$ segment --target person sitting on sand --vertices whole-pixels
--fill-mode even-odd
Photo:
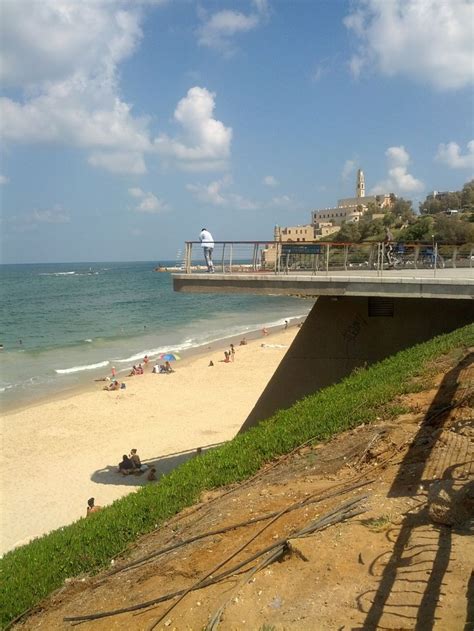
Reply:
[[[165,361],[165,366],[164,364],[165,371],[166,373],[170,373],[169,374],[174,372],[174,370],[171,366],[170,362],[169,361]]]
[[[240,346],[247,345],[247,342],[245,336],[240,342],[239,344]]]
[[[119,472],[123,475],[127,475],[131,474],[135,470],[135,466],[133,462],[128,456],[124,454],[122,457],[122,461],[119,463],[118,468]]]
[[[230,361],[230,355],[228,351],[224,351],[224,356],[225,356],[224,360],[221,360],[225,363],[229,363]]]
[[[108,386],[104,386],[104,388],[103,389],[107,391],[115,391],[120,389],[120,383],[116,380],[115,380]]]
[[[141,375],[145,374],[144,373],[143,367],[142,367],[141,363],[140,363],[137,368],[137,372],[136,374]]]
[[[155,481],[157,480],[156,473],[156,468],[154,467],[152,467],[147,475],[147,480],[150,481]]]
[[[86,515],[87,517],[91,514],[100,511],[102,507],[97,505],[95,505],[95,498],[91,497],[87,502],[88,506],[87,507],[87,511]]]
[[[131,452],[129,456],[130,460],[133,462],[134,466],[136,469],[140,469],[142,465],[140,458],[137,452],[137,449],[133,448],[135,449],[131,449]]]
[[[213,367],[214,365],[214,363],[211,359],[208,365],[208,367]]]

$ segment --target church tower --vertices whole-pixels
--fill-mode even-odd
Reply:
[[[356,195],[357,198],[365,197],[365,180],[363,171],[360,168],[357,173]]]

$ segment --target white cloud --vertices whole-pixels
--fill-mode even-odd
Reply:
[[[138,198],[142,198],[145,194],[141,189],[137,187],[133,187],[128,189],[128,193],[133,197]]]
[[[351,160],[346,160],[343,167],[341,175],[342,179],[345,181],[350,177],[355,170],[355,165],[356,167],[355,161]]]
[[[229,10],[222,10],[210,15],[206,11],[201,11],[200,15],[202,23],[198,29],[198,43],[203,46],[216,50],[227,55],[232,55],[235,51],[232,39],[239,34],[248,32],[258,27],[269,12],[268,4],[266,0],[254,0],[255,12],[247,14],[241,12]]]
[[[223,190],[231,184],[231,177],[227,176],[219,180],[212,182],[207,185],[197,184],[188,184],[186,187],[194,196],[198,200],[205,203],[209,203],[216,206],[227,205],[228,200]]]
[[[101,72],[105,69],[113,73],[115,65],[132,53],[141,36],[138,12],[121,10],[119,5],[105,2],[93,2],[79,3],[69,0],[21,0],[21,2],[3,2],[1,23],[2,44],[0,56],[0,78],[4,84],[22,87],[66,80],[74,74],[89,75],[96,69]],[[97,68],[98,60],[102,67]]]
[[[272,175],[268,175],[264,177],[263,182],[266,186],[271,187],[275,187],[279,186],[279,181]]]
[[[134,208],[135,212],[147,214],[158,214],[163,212],[169,210],[169,205],[165,202],[159,199],[156,195],[151,192],[146,192],[139,188],[135,187],[128,190],[129,195],[140,200],[137,206]]]
[[[5,229],[9,229],[15,232],[24,232],[37,230],[41,224],[50,224],[55,225],[66,224],[70,222],[70,217],[69,212],[60,205],[56,205],[48,209],[36,209],[30,212],[14,216],[4,222]]]
[[[268,205],[271,207],[282,208],[289,208],[294,206],[295,204],[291,197],[287,195],[281,195],[283,196],[279,196],[272,198],[272,199]]]
[[[416,193],[422,191],[425,187],[424,183],[416,178],[407,171],[410,161],[410,157],[404,146],[394,146],[387,149],[385,153],[388,160],[389,171],[387,179],[376,184],[371,191],[372,194],[380,194],[393,192],[397,194],[412,193]]]
[[[32,214],[28,216],[28,220],[32,223],[38,223],[57,224],[70,223],[70,218],[69,213],[63,209],[59,206],[53,207],[55,208],[44,210],[35,210]]]
[[[202,202],[217,206],[234,208],[240,210],[255,210],[261,207],[260,203],[233,192],[227,192],[228,187],[232,184],[232,177],[226,176],[220,180],[211,182],[207,185],[199,184],[188,184],[186,187],[193,195],[197,199]]]
[[[22,99],[4,97],[0,99],[1,133],[5,141],[25,143],[57,143],[93,151],[89,159],[90,164],[116,172],[141,173],[145,171],[143,153],[152,150],[148,129],[148,119],[133,116],[132,107],[121,99],[119,91],[118,64],[131,55],[141,40],[142,34],[140,26],[141,13],[127,0],[114,3],[101,1],[80,3],[69,0],[23,0],[19,2],[5,2],[2,7],[2,48],[0,56],[0,76],[6,86],[24,90]]]
[[[474,81],[472,28],[474,17],[474,6],[471,0],[456,0],[450,2],[446,0],[357,0],[352,11],[344,20],[345,26],[354,33],[359,41],[358,49],[350,61],[350,70],[358,78],[365,67],[375,66],[382,74],[389,76],[403,75],[423,84],[430,84],[439,89],[456,89],[471,85]]]
[[[439,144],[436,160],[446,164],[451,168],[456,169],[461,169],[465,168],[474,169],[474,140],[472,140],[467,143],[467,152],[463,155],[461,152],[461,147],[455,142],[450,142],[446,144]]]
[[[215,94],[210,92],[206,88],[196,87],[190,89],[185,97],[179,101],[174,114],[174,118],[180,125],[182,129],[182,134],[177,140],[163,134],[155,140],[155,146],[160,153],[170,156],[177,160],[179,166],[194,170],[219,170],[226,167],[226,162],[230,155],[230,149],[232,137],[232,129],[213,117],[215,105]]]
[[[390,167],[407,167],[410,161],[409,155],[404,146],[394,146],[387,149],[386,153],[389,163]]]
[[[10,181],[8,177],[2,174],[0,174],[0,185],[4,185],[8,183]]]
[[[88,159],[89,164],[95,167],[100,167],[113,173],[132,174],[143,174],[147,171],[143,155],[139,152],[130,152],[121,151],[117,152],[95,152],[90,155]]]
[[[238,194],[230,194],[229,199],[229,205],[239,210],[256,210],[261,207],[261,203],[257,201],[247,198]]]

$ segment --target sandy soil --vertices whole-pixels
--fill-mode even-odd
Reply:
[[[134,606],[177,590],[187,589],[245,545],[245,549],[225,565],[225,569],[282,538],[290,541],[282,558],[251,576],[240,573],[201,590],[191,592],[170,611],[166,611],[174,601],[81,624],[85,631],[108,631],[112,629],[148,630],[161,618],[155,629],[180,631],[203,630],[219,606],[224,605],[219,628],[223,631],[246,629],[335,631],[389,629],[462,631],[474,604],[472,569],[474,565],[474,538],[468,536],[469,514],[474,517],[473,400],[474,372],[471,353],[435,363],[432,384],[398,401],[407,411],[396,418],[380,418],[374,425],[362,426],[321,445],[308,446],[267,466],[251,481],[201,497],[201,503],[184,511],[163,527],[140,540],[127,557],[116,559],[109,571],[95,577],[80,577],[66,583],[32,616],[17,626],[22,629],[68,629],[72,626],[62,618]],[[362,496],[364,513],[302,539],[293,533],[347,500]],[[275,520],[266,530],[259,533],[268,520],[208,536],[164,554],[157,554],[164,546],[278,510],[310,497],[314,501]],[[449,513],[432,512],[438,501],[432,491],[440,486],[453,500]],[[453,502],[470,486],[472,495],[466,505]],[[152,553],[156,555],[144,562],[139,560]],[[355,483],[364,484],[360,489],[350,488]]]
[[[125,379],[127,389],[116,392],[103,392],[104,382],[93,383],[90,389],[64,398],[57,398],[1,417],[1,433],[4,447],[0,467],[1,553],[35,537],[72,522],[85,514],[87,498],[94,496],[98,505],[106,505],[145,484],[144,477],[117,475],[117,465],[122,455],[137,447],[141,460],[157,467],[159,472],[166,472],[192,454],[196,449],[231,439],[242,425],[299,330],[294,326],[285,330],[273,331],[267,337],[248,341],[247,346],[236,346],[235,362],[227,364],[222,362],[223,350],[214,345],[201,354],[173,364],[176,371],[171,375],[146,374]],[[212,358],[215,367],[207,367]]]

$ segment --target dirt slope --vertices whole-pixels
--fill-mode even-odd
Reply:
[[[142,539],[125,559],[116,560],[111,569],[115,574],[72,580],[45,602],[43,608],[17,625],[17,629],[71,629],[71,624],[62,618],[130,607],[175,591],[189,588],[212,570],[214,575],[283,538],[290,541],[280,558],[251,576],[242,574],[262,559],[241,569],[240,573],[211,586],[188,593],[170,612],[166,612],[176,599],[152,607],[81,623],[81,630],[149,629],[166,613],[156,629],[203,630],[216,610],[225,603],[218,628],[223,630],[256,629],[266,630],[431,629],[443,631],[470,629],[467,610],[473,606],[474,539],[468,536],[474,513],[474,472],[473,375],[472,354],[467,353],[458,361],[437,362],[433,386],[398,402],[408,413],[348,432],[325,444],[304,448],[264,469],[253,481],[202,497],[202,503],[177,516],[158,531]],[[116,570],[174,543],[285,508],[306,499],[307,503],[273,521],[261,521],[197,540],[126,570]],[[363,496],[364,513],[302,538],[290,535],[349,500]],[[220,570],[214,569],[266,526],[265,530]]]

